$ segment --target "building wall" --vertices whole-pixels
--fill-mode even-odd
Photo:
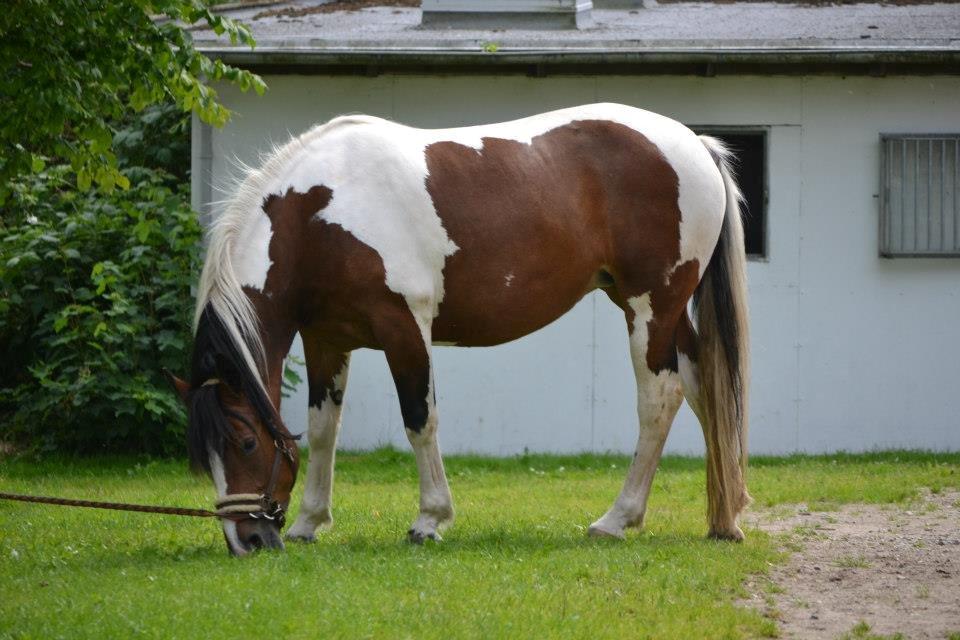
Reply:
[[[426,128],[496,121],[592,101],[616,101],[656,111],[692,125],[763,125],[769,130],[768,259],[749,263],[753,358],[751,450],[770,453],[864,450],[893,447],[960,450],[960,259],[880,259],[877,254],[879,133],[960,132],[960,77],[619,77],[427,76],[333,77],[284,75],[266,77],[270,89],[263,98],[224,88],[221,96],[236,114],[226,129],[209,132],[196,125],[195,168],[204,154],[213,157],[210,173],[215,186],[225,186],[236,171],[233,159],[256,164],[259,152],[337,114],[363,112]],[[600,293],[589,296],[556,323],[513,344],[481,349],[435,348],[436,374],[443,450],[507,455],[525,451],[631,451],[636,441],[635,391],[622,314]],[[357,450],[388,443],[406,446],[395,393],[381,352],[361,351],[353,356],[340,446]],[[700,428],[685,405],[668,440],[669,452],[702,452]],[[283,412],[292,430],[305,429],[306,389],[284,402]]]

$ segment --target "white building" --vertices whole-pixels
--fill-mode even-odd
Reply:
[[[656,111],[695,127],[746,135],[753,187],[754,258],[749,266],[753,330],[752,451],[774,453],[895,448],[960,449],[960,162],[960,9],[957,5],[808,7],[776,4],[670,4],[645,8],[593,11],[593,28],[566,31],[423,29],[419,10],[388,7],[353,12],[311,13],[313,1],[231,12],[252,25],[259,44],[254,52],[219,42],[209,33],[196,33],[199,48],[261,73],[270,88],[263,98],[224,86],[221,98],[236,114],[222,131],[194,124],[194,206],[207,211],[214,185],[226,183],[234,157],[251,164],[271,145],[339,114],[363,112],[426,128],[498,121],[583,103],[611,100]],[[594,294],[553,325],[515,343],[488,349],[435,348],[442,449],[506,455],[529,451],[631,451],[636,441],[635,389],[622,314],[600,294]],[[353,449],[406,443],[392,382],[381,352],[354,354],[340,446]],[[701,452],[700,428],[686,406],[679,414],[667,446],[673,452]],[[292,430],[305,428],[305,388],[282,407]],[[942,135],[935,140],[880,142],[886,134]],[[880,237],[886,253],[929,252],[937,257],[881,257]],[[881,233],[881,201],[889,215]]]

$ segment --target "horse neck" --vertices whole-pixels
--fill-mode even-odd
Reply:
[[[289,352],[298,328],[292,316],[287,310],[289,305],[274,296],[268,298],[258,293],[252,294],[247,291],[260,322],[260,333],[264,349],[266,378],[265,385],[269,396],[274,405],[279,409],[281,397],[281,384],[283,377],[284,361]]]

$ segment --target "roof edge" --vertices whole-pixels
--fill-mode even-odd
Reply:
[[[929,66],[954,75],[960,73],[960,45],[922,45],[910,47],[869,47],[825,46],[799,47],[769,46],[702,47],[678,45],[662,45],[646,48],[580,48],[546,49],[501,48],[495,51],[486,51],[479,47],[454,49],[446,47],[370,47],[338,46],[320,47],[288,42],[264,44],[253,50],[241,47],[196,45],[199,52],[230,64],[249,68],[268,67],[376,67],[390,69],[484,67],[496,72],[511,67],[549,66],[552,73],[563,73],[565,68],[597,67],[593,72],[603,73],[605,67],[613,73],[623,73],[623,67],[653,67],[665,65],[760,65],[828,67],[838,65],[909,65],[913,67]]]

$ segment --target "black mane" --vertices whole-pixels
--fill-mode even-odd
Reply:
[[[193,470],[210,472],[209,451],[216,453],[222,458],[227,441],[236,439],[235,433],[223,410],[214,384],[203,386],[206,381],[217,379],[247,399],[273,438],[278,439],[284,437],[276,425],[276,413],[259,380],[257,372],[251,370],[233,337],[211,305],[207,304],[199,320],[193,346],[190,380],[191,386],[188,402],[187,442],[190,465]]]

